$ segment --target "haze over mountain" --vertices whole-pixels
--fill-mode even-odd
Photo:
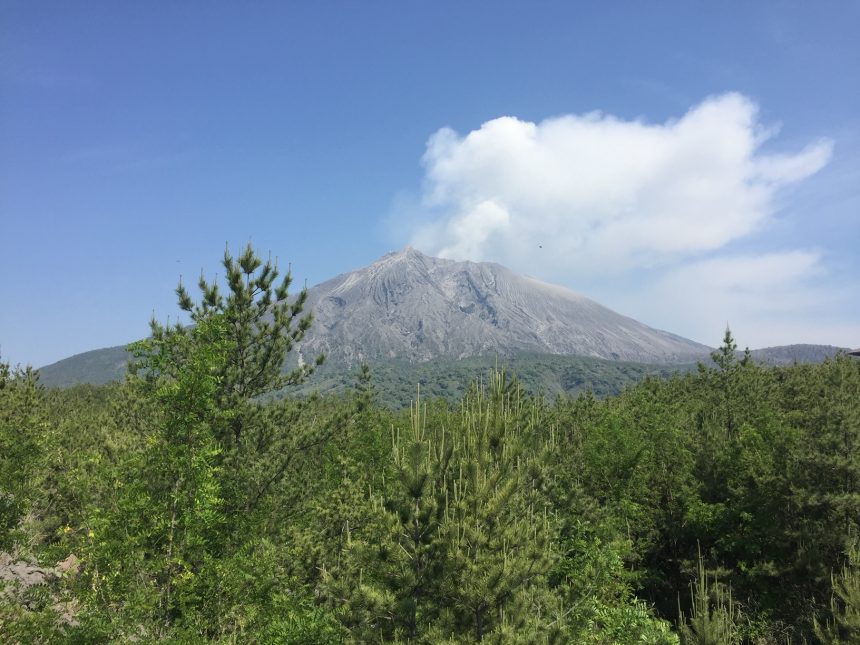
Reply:
[[[657,330],[615,312],[586,297],[568,289],[514,273],[499,264],[449,260],[431,257],[410,247],[388,254],[368,266],[338,276],[310,288],[307,307],[315,313],[314,325],[289,359],[310,361],[321,352],[327,353],[327,371],[350,370],[365,362],[396,361],[399,366],[486,356],[569,356],[652,365],[688,365],[707,358],[711,348],[668,332]],[[100,384],[121,378],[128,356],[123,346],[85,352],[41,368],[43,383],[63,386],[84,382]],[[753,351],[757,360],[770,363],[814,362],[836,353],[838,347],[795,345]]]

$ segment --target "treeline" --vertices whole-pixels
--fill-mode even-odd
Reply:
[[[249,248],[237,259],[226,256],[227,292],[201,280],[202,299],[195,303],[181,286],[177,295],[196,326],[166,328],[154,322],[152,338],[135,345],[136,365],[122,384],[46,391],[34,372],[0,367],[0,641],[13,643],[61,642],[456,643],[860,643],[860,363],[842,355],[818,365],[766,368],[737,357],[730,333],[711,365],[671,378],[648,378],[613,398],[527,396],[514,379],[498,371],[473,384],[458,403],[417,397],[411,410],[393,411],[377,403],[372,373],[363,369],[348,395],[269,401],[265,394],[306,378],[313,365],[282,376],[283,358],[311,323],[302,313],[303,297],[287,299],[288,280],[277,283],[277,267],[261,263]]]
[[[542,354],[519,354],[510,357],[480,356],[457,359],[438,357],[425,362],[414,363],[404,360],[378,360],[370,363],[378,404],[395,409],[407,407],[415,398],[418,385],[423,396],[429,398],[442,397],[455,404],[467,394],[471,384],[501,366],[516,376],[523,390],[530,395],[553,399],[558,396],[577,395],[589,391],[599,398],[620,394],[625,388],[638,382],[650,375],[670,378],[674,373],[695,370],[695,364],[660,365],[604,360],[592,357],[566,356]],[[322,394],[342,394],[353,388],[355,380],[354,374],[340,366],[326,363],[308,379],[277,394],[277,396],[307,396],[316,392]]]

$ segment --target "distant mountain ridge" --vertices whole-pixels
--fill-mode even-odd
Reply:
[[[818,363],[834,356],[841,351],[846,353],[850,349],[828,345],[802,344],[791,344],[793,345],[776,346],[751,350],[752,358],[758,363],[767,365],[784,366],[799,363]],[[740,356],[744,352],[739,352]]]
[[[310,360],[322,351],[328,355],[328,371],[350,371],[363,362],[381,364],[393,361],[398,364],[492,356],[513,357],[526,354],[567,356],[655,365],[688,365],[700,360],[708,362],[711,348],[670,333],[654,329],[615,312],[571,290],[517,274],[499,264],[465,262],[429,257],[410,247],[388,254],[366,267],[340,275],[310,289],[307,306],[316,316],[311,330],[295,350],[289,360]],[[101,384],[122,378],[129,355],[121,345],[79,354],[40,369],[43,383],[50,386],[66,386],[81,383]],[[755,361],[774,364],[821,361],[840,349],[826,346],[795,345],[753,350]]]

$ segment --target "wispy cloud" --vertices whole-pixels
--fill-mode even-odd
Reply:
[[[727,323],[732,327],[741,343],[756,347],[805,342],[853,346],[860,335],[860,323],[852,321],[845,304],[852,301],[851,288],[839,285],[825,265],[825,257],[820,251],[794,250],[741,255],[728,254],[708,259],[686,262],[662,272],[642,288],[620,294],[618,300],[624,306],[671,330],[716,343]]]

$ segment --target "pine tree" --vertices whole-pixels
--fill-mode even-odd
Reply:
[[[749,363],[748,357],[745,355],[744,361],[738,361],[736,354],[737,345],[727,325],[722,344],[717,350],[711,353],[712,360],[717,366],[717,377],[719,381],[722,400],[723,413],[727,437],[734,435],[736,423],[734,407],[737,387],[736,378],[738,370]]]
[[[216,588],[229,573],[219,569],[218,561],[236,561],[279,520],[279,513],[289,513],[288,495],[273,495],[295,485],[290,478],[303,458],[323,445],[330,429],[303,418],[304,405],[285,402],[263,405],[260,399],[266,393],[307,376],[315,366],[302,365],[287,375],[281,373],[286,355],[303,336],[312,321],[310,315],[299,318],[308,294],[303,290],[296,299],[288,299],[289,275],[276,287],[277,267],[270,261],[263,264],[249,245],[237,261],[225,252],[228,293],[223,297],[217,283],[199,279],[203,299],[196,305],[181,284],[176,290],[181,308],[191,314],[192,326],[151,324],[152,337],[131,346],[135,359],[126,388],[149,406],[148,416],[140,421],[139,438],[143,445],[129,456],[120,473],[115,502],[93,512],[90,525],[94,537],[88,571],[96,607],[123,607],[117,626],[139,622],[160,627],[151,636],[169,636],[174,629],[208,623],[202,613],[205,588]],[[105,604],[103,598],[122,598],[120,605]]]
[[[794,547],[793,575],[803,582],[809,596],[821,599],[828,597],[832,570],[839,568],[860,527],[860,398],[860,363],[842,355],[817,366],[797,366],[789,370],[785,397],[786,419],[800,434],[798,449],[793,457],[791,480],[792,523],[789,535]]]
[[[488,394],[476,387],[465,399],[454,436],[455,462],[444,522],[446,548],[443,593],[450,605],[457,631],[472,635],[474,641],[530,633],[533,640],[550,623],[553,603],[548,596],[547,574],[555,558],[552,539],[555,534],[553,520],[542,505],[535,486],[541,477],[542,457],[529,453],[540,419],[536,402],[528,400],[515,382],[509,382],[503,372],[493,374]]]
[[[721,346],[716,350],[711,353],[711,358],[721,371],[726,372],[730,371],[737,364],[736,350],[737,352],[737,345],[732,335],[729,327],[727,326],[725,331],[723,340]]]
[[[370,408],[376,401],[377,391],[373,381],[371,369],[367,363],[363,363],[360,368],[357,378],[355,389],[355,395],[357,410],[360,413],[364,412]]]
[[[547,573],[553,561],[554,519],[546,514],[537,490],[541,476],[542,460],[530,450],[540,419],[537,404],[527,399],[517,386],[498,373],[493,379],[489,393],[475,387],[455,414],[445,410],[428,415],[420,405],[413,408],[408,431],[394,433],[392,449],[393,475],[385,479],[384,486],[371,494],[369,514],[374,517],[373,527],[353,531],[342,561],[328,570],[326,586],[335,605],[341,607],[341,618],[358,642],[397,640],[420,643],[475,641],[540,642],[548,637],[558,604],[549,590]]]
[[[855,643],[860,642],[860,546],[855,542],[848,551],[848,561],[844,564],[840,574],[832,576],[832,595],[830,608],[832,619],[822,625],[815,621],[814,630],[817,637],[826,645],[838,645],[844,643]]]
[[[192,323],[197,324],[214,314],[224,317],[232,347],[230,359],[219,376],[219,403],[224,408],[235,409],[262,395],[302,381],[324,360],[324,356],[318,356],[313,364],[301,364],[292,372],[282,374],[286,356],[303,337],[312,324],[312,314],[302,315],[308,294],[306,287],[293,300],[288,293],[293,279],[290,270],[276,286],[279,270],[270,258],[264,264],[249,243],[238,259],[234,259],[227,248],[222,261],[229,291],[225,296],[216,281],[210,282],[201,274],[198,283],[202,298],[196,304],[181,282],[176,289],[179,307],[189,314]],[[172,327],[164,327],[153,318],[151,325],[153,338],[158,339],[167,334],[186,334],[189,330],[178,324]],[[236,415],[230,426],[233,441],[237,444],[241,442],[246,419],[241,415]],[[226,444],[228,436],[220,436],[220,440]]]
[[[740,638],[737,625],[737,614],[736,603],[732,600],[731,589],[710,580],[700,551],[698,557],[696,580],[691,583],[691,591],[692,607],[689,619],[682,614],[679,607],[679,630],[682,645],[733,645],[740,642]]]
[[[388,478],[366,512],[376,517],[376,531],[371,535],[351,537],[345,556],[348,563],[337,575],[338,579],[329,578],[330,589],[345,604],[344,621],[359,640],[404,639],[408,642],[428,642],[428,628],[439,616],[439,586],[444,554],[440,533],[445,507],[445,490],[452,454],[452,441],[444,430],[427,433],[426,414],[419,398],[412,408],[410,425],[406,432],[393,432],[392,444],[393,477]]]
[[[198,284],[201,294],[199,302],[195,302],[181,282],[176,289],[179,307],[189,314],[194,326],[216,315],[224,321],[226,337],[232,348],[218,375],[217,404],[223,410],[231,410],[230,419],[212,430],[221,449],[221,478],[227,513],[237,518],[234,529],[241,534],[241,525],[265,516],[274,522],[277,509],[263,508],[305,455],[319,451],[332,431],[331,427],[299,422],[301,406],[286,404],[261,406],[261,397],[306,379],[325,359],[321,354],[310,364],[301,362],[293,371],[283,373],[287,355],[304,336],[312,323],[312,314],[303,314],[308,292],[304,288],[294,298],[288,293],[293,279],[290,270],[278,283],[279,269],[271,258],[264,263],[249,243],[237,259],[226,249],[222,262],[226,275],[227,291],[223,294],[217,281],[208,281],[201,275]],[[151,323],[152,338],[157,341],[176,335],[188,335],[192,327],[162,325],[153,319]],[[159,373],[171,374],[187,360],[188,349],[173,348],[172,360],[163,362]]]

